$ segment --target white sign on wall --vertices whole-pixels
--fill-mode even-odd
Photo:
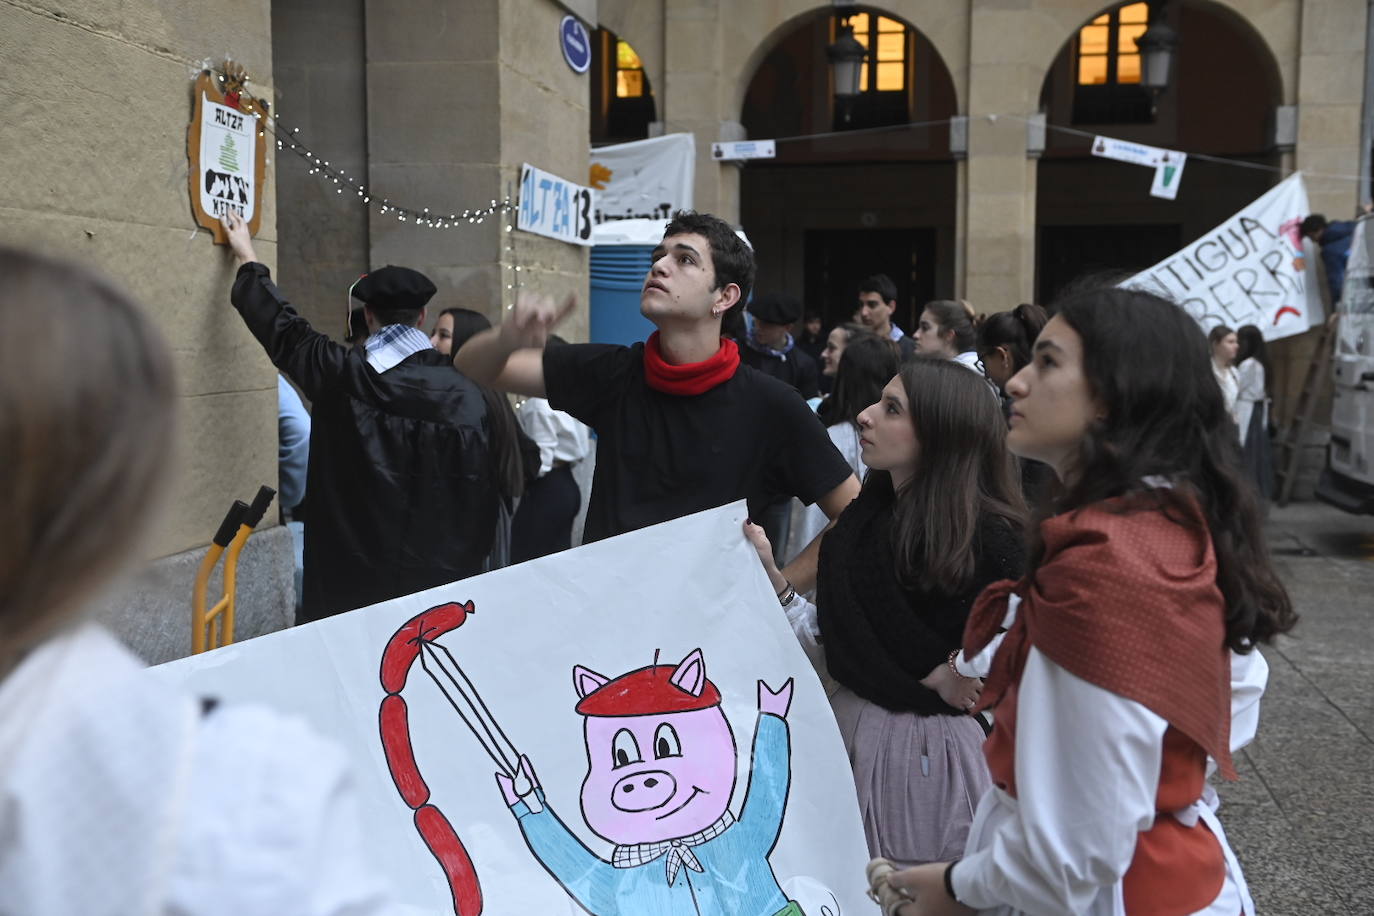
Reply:
[[[598,191],[592,219],[598,225],[609,221],[631,219],[669,220],[677,210],[693,208],[695,141],[691,133],[676,133],[643,140],[594,148],[590,154],[590,183]]]
[[[202,102],[200,145],[200,204],[205,213],[219,218],[232,209],[247,222],[252,222],[254,214],[256,161],[258,123],[254,116],[205,98]]]
[[[1154,292],[1181,304],[1206,331],[1220,324],[1235,329],[1248,324],[1257,326],[1268,341],[1301,333],[1321,320],[1322,308],[1314,259],[1305,248],[1299,227],[1310,208],[1300,172],[1284,180],[1251,204],[1180,251],[1120,284]]]
[[[225,702],[257,702],[300,717],[342,745],[353,763],[369,854],[407,913],[572,914],[643,916],[695,911],[698,899],[712,900],[712,914],[774,914],[794,900],[807,916],[871,913],[863,872],[868,856],[850,767],[831,707],[741,529],[747,506],[740,502],[153,668],[149,675]]]
[[[741,141],[715,142],[712,146],[712,157],[719,160],[741,160],[763,158],[775,158],[776,154],[775,140]]]
[[[596,194],[592,188],[578,185],[525,163],[522,167],[517,220],[517,228],[570,243],[591,246],[592,214]]]

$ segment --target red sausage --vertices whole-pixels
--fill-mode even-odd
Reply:
[[[473,602],[469,601],[463,604],[449,603],[431,608],[418,614],[399,628],[389,640],[382,657],[380,676],[383,688],[389,694],[398,694],[404,688],[409,670],[420,652],[422,641],[430,641],[461,626],[468,614],[475,613]]]
[[[461,841],[443,814],[434,805],[425,805],[415,811],[415,822],[418,830],[427,845],[443,869],[450,887],[457,916],[478,916],[482,911],[482,896],[475,868]]]
[[[403,799],[410,808],[417,809],[428,801],[430,792],[416,764],[409,734],[407,705],[404,699],[397,695],[388,695],[382,701],[379,714],[381,739],[389,770],[395,784]]]

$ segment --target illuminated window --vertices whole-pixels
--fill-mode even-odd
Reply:
[[[1140,55],[1135,42],[1148,28],[1148,4],[1143,1],[1126,5],[1097,17],[1081,29],[1078,36],[1076,71],[1076,81],[1079,86],[1090,86],[1116,84],[1139,84],[1141,72]]]
[[[1074,92],[1073,122],[1089,124],[1125,123],[1151,123],[1154,118],[1152,101],[1149,94],[1141,85],[1141,56],[1135,42],[1149,27],[1149,5],[1143,1],[1122,5],[1096,17],[1078,31],[1072,57]]]
[[[617,98],[642,98],[645,94],[645,81],[643,64],[638,55],[628,43],[619,39],[616,43],[615,56],[615,94]]]
[[[906,26],[900,21],[886,17],[858,12],[849,18],[849,24],[853,27],[855,39],[869,51],[869,58],[862,64],[859,84],[861,91],[902,91],[906,89],[907,58],[907,42]]]

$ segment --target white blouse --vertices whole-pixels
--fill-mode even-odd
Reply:
[[[171,689],[144,673],[139,662],[105,630],[90,625],[54,638],[35,649],[0,685],[0,911],[28,916],[257,916],[365,916],[392,912],[384,884],[372,868],[360,828],[352,780],[343,752],[296,721],[261,708],[228,705],[203,716],[198,699]]]
[[[1069,912],[1086,916],[1125,916],[1121,880],[1133,859],[1138,833],[1153,826],[1166,721],[1142,705],[1078,678],[1030,647],[1018,694],[1015,770],[1017,799],[994,787],[979,803],[963,858],[950,876],[958,899],[967,905],[996,916]],[[1200,913],[1206,916],[1253,916],[1254,908],[1241,870],[1216,816],[1216,793],[1208,786],[1202,798],[1173,816],[1189,826],[1202,819],[1220,843],[1227,865],[1227,879],[1217,899]],[[1253,739],[1258,723],[1258,704],[1268,678],[1267,664],[1257,649],[1246,655],[1232,654],[1231,751],[1236,753]],[[969,661],[961,654],[955,664],[964,675],[985,675],[995,645]],[[1019,599],[1012,595],[1006,621],[1014,620]]]

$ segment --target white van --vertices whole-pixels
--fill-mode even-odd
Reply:
[[[1332,365],[1334,387],[1331,433],[1327,464],[1316,490],[1318,498],[1348,512],[1374,514],[1374,231],[1370,231],[1374,219],[1364,217],[1359,220],[1354,232],[1342,293]]]

